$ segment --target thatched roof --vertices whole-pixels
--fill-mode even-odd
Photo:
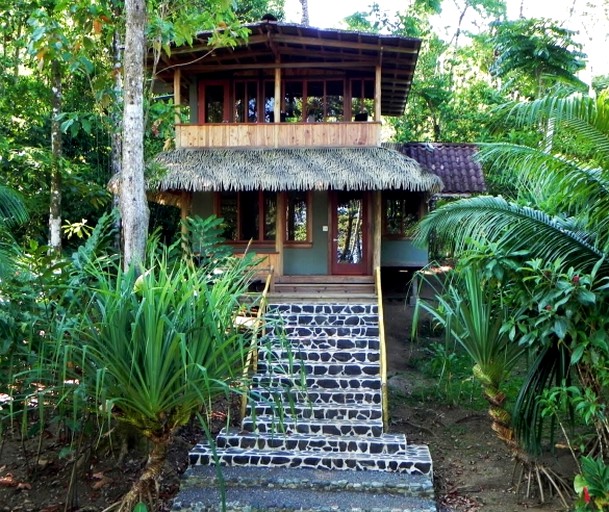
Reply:
[[[396,151],[379,147],[353,147],[349,148],[269,148],[261,149],[183,148],[161,153],[155,158],[155,164],[161,168],[159,177],[149,183],[149,189],[160,192],[180,190],[191,191],[219,191],[230,190],[237,191],[262,189],[271,191],[344,189],[349,190],[379,190],[398,189],[437,192],[442,188],[441,178],[424,169],[414,160]]]

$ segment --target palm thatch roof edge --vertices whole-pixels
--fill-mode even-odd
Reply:
[[[442,181],[438,176],[422,167],[413,159],[394,150],[380,147],[351,147],[342,148],[182,148],[160,153],[155,159],[152,167],[156,170],[154,178],[149,179],[148,188],[160,192],[175,190],[196,191],[230,191],[263,190],[275,191],[298,190],[379,190],[400,189],[425,192],[439,192],[442,188]]]

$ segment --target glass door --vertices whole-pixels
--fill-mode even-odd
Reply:
[[[361,191],[335,191],[330,193],[331,234],[330,267],[332,275],[364,275],[368,273],[367,214],[367,208],[366,193]]]

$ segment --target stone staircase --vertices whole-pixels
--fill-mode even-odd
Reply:
[[[408,444],[404,435],[384,433],[381,388],[378,307],[375,303],[322,303],[269,305],[267,313],[267,335],[261,340],[257,372],[253,378],[247,412],[240,429],[224,428],[214,444],[201,442],[190,453],[191,464],[173,508],[177,511],[205,511],[222,510],[220,503],[225,498],[227,510],[274,511],[302,510],[431,512],[437,510],[433,500],[432,463],[428,447]]]

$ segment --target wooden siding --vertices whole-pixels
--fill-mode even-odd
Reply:
[[[365,146],[378,146],[380,142],[381,123],[375,122],[356,122],[352,123],[276,123],[254,124],[234,124],[176,125],[176,147],[180,148],[191,147],[342,147]]]

